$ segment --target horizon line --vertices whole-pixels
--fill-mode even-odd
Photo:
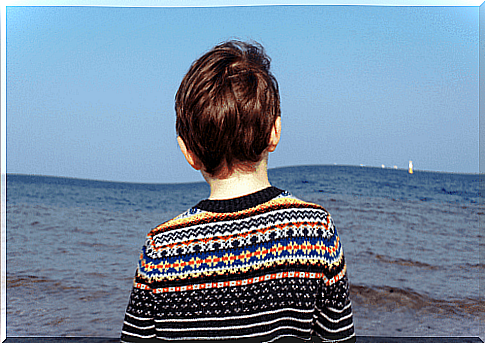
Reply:
[[[1,175],[9,176],[10,175],[21,176],[44,177],[51,178],[68,179],[84,181],[106,182],[113,183],[147,184],[190,184],[207,183],[204,181],[172,182],[154,182],[132,181],[109,180],[105,179],[94,179],[82,177],[53,175],[37,174],[9,172],[5,173],[2,172]],[[268,168],[268,171],[288,168],[309,167],[350,167],[363,168],[380,169],[402,171],[408,171],[408,168],[399,168],[384,166],[361,165],[339,164],[306,164],[304,165],[296,165],[284,166]],[[420,172],[426,172],[448,174],[475,175],[479,176],[484,175],[485,177],[485,172],[470,173],[464,172],[439,171],[433,170],[417,169],[413,168],[413,173]]]

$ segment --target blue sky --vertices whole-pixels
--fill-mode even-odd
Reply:
[[[279,147],[270,156],[270,167],[316,164],[335,164],[379,166],[406,168],[410,159],[418,170],[477,173],[479,168],[478,71],[478,7],[410,6],[293,6],[139,7],[8,7],[6,14],[6,131],[7,173],[50,175],[104,180],[159,183],[201,181],[202,177],[186,163],[176,144],[174,97],[180,82],[192,62],[217,43],[232,38],[256,40],[264,46],[272,59],[272,70],[279,82],[282,105],[283,133]],[[13,1],[14,6],[31,3]],[[436,0],[432,5],[447,4]]]

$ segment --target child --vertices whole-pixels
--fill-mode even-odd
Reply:
[[[131,342],[146,338],[168,340],[232,340],[254,342],[271,342],[281,338],[310,340],[313,335],[332,342],[355,342],[353,321],[344,256],[336,229],[330,216],[321,206],[296,199],[287,192],[271,186],[267,174],[268,153],[274,151],[279,141],[281,132],[280,102],[277,82],[269,70],[270,62],[261,45],[230,41],[217,46],[193,63],[176,94],[176,127],[180,149],[191,166],[201,172],[211,189],[210,196],[179,216],[156,227],[148,235],[141,254],[122,330],[121,341]]]

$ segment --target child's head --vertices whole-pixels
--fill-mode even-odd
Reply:
[[[229,174],[236,169],[250,170],[253,165],[261,160],[269,145],[272,130],[277,117],[280,116],[280,101],[277,81],[270,72],[270,59],[265,54],[263,46],[236,41],[229,41],[215,47],[194,62],[183,79],[176,96],[175,106],[176,114],[176,131],[185,144],[186,148],[194,154],[203,166],[202,169],[211,176],[219,176],[224,169]]]

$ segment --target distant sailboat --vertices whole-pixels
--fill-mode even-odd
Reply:
[[[408,170],[409,174],[413,174],[413,162],[411,161],[409,161],[409,168]]]

